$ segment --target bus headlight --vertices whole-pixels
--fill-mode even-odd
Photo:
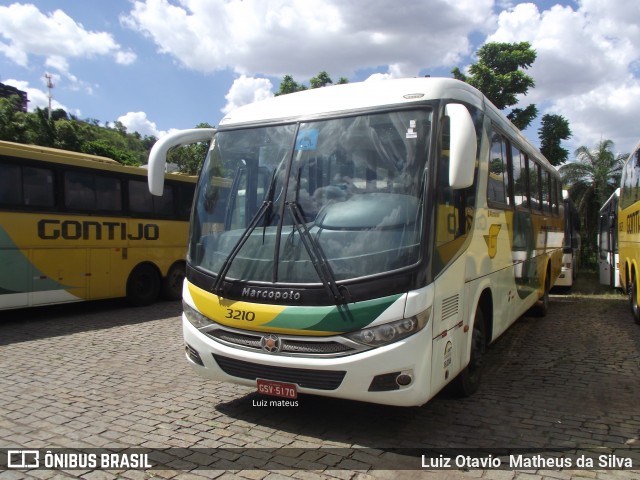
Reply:
[[[410,336],[421,330],[426,326],[431,314],[431,306],[428,309],[415,316],[364,329],[344,335],[345,337],[362,344],[377,347],[393,343]]]
[[[197,328],[203,328],[209,326],[214,322],[193,308],[183,301],[183,309],[185,316],[189,322]]]

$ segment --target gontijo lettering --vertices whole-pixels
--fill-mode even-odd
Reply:
[[[107,221],[103,222],[91,221],[82,221],[70,220],[62,221],[54,219],[41,219],[38,223],[38,237],[45,240],[54,240],[60,238],[67,240],[101,240],[105,239],[112,240],[156,240],[160,237],[159,225],[150,223],[139,223],[131,225],[131,230],[126,222]]]

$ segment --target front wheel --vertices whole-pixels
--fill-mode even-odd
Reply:
[[[478,390],[480,384],[484,359],[484,355],[486,348],[486,331],[483,314],[480,309],[476,309],[472,333],[470,359],[467,366],[452,382],[452,390],[455,395],[463,397],[470,396]]]

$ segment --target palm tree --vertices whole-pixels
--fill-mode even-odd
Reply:
[[[583,258],[588,261],[595,252],[597,225],[600,208],[619,185],[624,161],[629,154],[613,154],[614,142],[607,139],[599,142],[595,148],[591,149],[585,146],[578,147],[575,152],[576,161],[562,165],[559,169],[565,185],[569,187],[570,195],[582,220],[583,232],[583,245],[586,249],[583,253]]]

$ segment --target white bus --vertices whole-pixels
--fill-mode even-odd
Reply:
[[[161,195],[166,154],[172,146],[199,141],[212,141],[198,182],[192,214],[184,291],[183,332],[187,359],[196,372],[208,378],[251,386],[264,394],[291,399],[302,393],[402,406],[422,405],[452,380],[460,394],[471,395],[479,386],[485,348],[533,306],[543,315],[548,307],[549,293],[561,270],[563,231],[561,184],[557,171],[479,91],[454,79],[419,78],[339,85],[284,95],[238,108],[222,119],[217,129],[181,131],[162,138],[152,150],[149,163],[150,192]]]
[[[562,267],[561,272],[556,282],[556,286],[569,288],[572,287],[576,279],[580,262],[581,237],[580,232],[580,221],[578,213],[571,199],[567,190],[563,190],[564,218],[564,233],[563,254]]]
[[[618,207],[620,192],[619,187],[602,206],[599,213],[598,234],[597,242],[598,250],[599,280],[601,284],[608,285],[615,288],[621,288],[619,269],[618,234]]]

